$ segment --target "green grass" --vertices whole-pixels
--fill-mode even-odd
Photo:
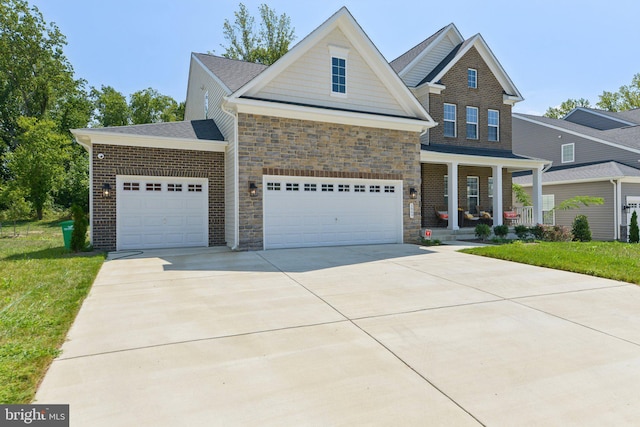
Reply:
[[[640,285],[640,245],[616,242],[546,242],[528,243],[517,242],[510,244],[472,248],[463,250],[462,252],[556,269],[580,273],[632,283]]]
[[[72,254],[64,248],[61,229],[57,222],[41,222],[19,223],[17,230],[20,236],[14,237],[13,227],[4,223],[0,237],[0,404],[28,403],[32,401],[38,385],[51,362],[58,354],[66,335],[104,260],[104,254],[88,253]]]

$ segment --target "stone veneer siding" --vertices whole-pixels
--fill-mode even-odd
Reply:
[[[439,125],[429,130],[429,141],[435,144],[441,144],[498,149],[512,151],[512,114],[510,105],[504,104],[503,99],[504,90],[476,49],[472,47],[445,75],[440,82],[447,87],[440,95],[430,94],[428,111],[432,117]],[[457,118],[457,137],[443,137],[443,115],[444,103],[456,104]],[[478,139],[466,139],[466,106],[478,107]],[[488,109],[499,110],[499,142],[488,141]],[[477,88],[468,88],[467,75],[468,68],[477,69]]]
[[[93,187],[92,226],[93,246],[98,249],[116,250],[116,206],[118,195],[116,184],[116,175],[162,176],[208,178],[209,198],[209,246],[225,245],[224,230],[224,153],[183,150],[95,144],[93,148]],[[102,187],[103,183],[110,183],[113,194],[110,198],[102,198]],[[104,159],[98,159],[99,152],[104,154]]]
[[[442,226],[435,217],[435,207],[446,207],[444,201],[444,176],[448,174],[447,165],[441,164],[428,164],[426,163],[422,165],[422,213],[423,211],[422,224],[423,227],[431,227]],[[487,167],[459,166],[458,173],[458,206],[467,209],[467,188],[466,184],[467,176],[475,176],[479,177],[479,205],[488,210],[492,209],[493,199],[489,197],[488,186],[488,178],[492,176],[492,169]],[[503,209],[508,210],[512,205],[512,174],[503,169]]]
[[[420,188],[420,162],[419,133],[327,123],[249,114],[238,114],[239,209],[239,248],[259,251],[263,246],[263,195],[262,180],[263,174],[346,178],[399,179],[403,180],[403,226],[405,242],[414,242],[418,238],[421,224],[420,207],[420,198],[414,200],[409,198],[409,187]],[[250,197],[247,190],[250,182],[255,182],[258,187],[258,197]],[[409,216],[409,203],[414,203],[415,212],[413,220]]]

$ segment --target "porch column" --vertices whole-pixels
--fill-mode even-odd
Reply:
[[[498,226],[503,224],[503,192],[502,165],[496,165],[492,167],[493,179],[493,225]]]
[[[533,219],[535,224],[543,224],[542,199],[542,168],[538,168],[533,170],[532,192],[533,212]]]
[[[453,230],[459,230],[458,217],[458,162],[447,163],[448,173],[448,214],[449,218],[448,223],[448,229]]]

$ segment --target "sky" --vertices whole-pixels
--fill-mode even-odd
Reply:
[[[603,90],[617,91],[620,86],[630,84],[633,75],[640,72],[640,2],[636,0],[554,0],[496,0],[472,1],[452,0],[436,2],[411,0],[269,0],[243,0],[249,11],[258,18],[258,5],[266,3],[279,14],[286,13],[291,19],[298,42],[345,5],[385,58],[391,61],[452,21],[466,39],[480,32],[525,100],[515,106],[514,111],[527,114],[543,114],[549,106],[556,106],[568,98],[587,98],[594,106]],[[223,54],[225,41],[222,30],[225,19],[233,20],[239,1],[217,0],[27,0],[39,8],[46,22],[55,22],[67,39],[65,54],[73,66],[77,77],[87,80],[90,86],[110,85],[125,95],[150,87],[183,102],[186,96],[190,52]]]

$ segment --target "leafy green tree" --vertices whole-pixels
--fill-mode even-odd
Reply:
[[[578,107],[584,107],[589,108],[591,107],[590,103],[587,99],[581,98],[579,99],[568,99],[560,104],[560,106],[556,107],[549,107],[545,113],[544,116],[551,118],[561,119],[574,109]]]
[[[131,120],[133,124],[140,124],[164,122],[169,122],[178,120],[178,103],[170,96],[160,94],[158,91],[152,88],[148,88],[134,93],[130,96],[129,108],[131,113]]]
[[[126,97],[112,87],[103,85],[100,90],[93,88],[91,92],[91,97],[93,101],[95,110],[94,118],[97,126],[101,127],[116,126],[123,126],[129,124],[130,112]]]
[[[639,243],[640,241],[640,232],[638,224],[638,216],[636,211],[635,210],[632,214],[630,222],[629,233],[629,242],[632,243]]]
[[[575,196],[561,202],[558,206],[554,207],[555,210],[567,210],[576,209],[582,206],[587,207],[593,205],[604,205],[604,199],[599,197],[585,196]]]
[[[515,196],[517,202],[521,203],[524,206],[530,206],[532,205],[532,201],[530,196],[526,193],[522,186],[518,184],[513,183],[512,186],[512,190]]]
[[[229,58],[270,65],[276,61],[288,51],[291,43],[295,40],[295,29],[291,27],[290,16],[283,14],[278,16],[275,11],[265,4],[261,4],[259,8],[261,21],[259,29],[256,33],[254,17],[249,12],[244,4],[240,2],[238,11],[234,12],[235,19],[232,24],[227,18],[223,25],[223,34],[229,46],[220,45],[225,49],[223,56]]]
[[[637,108],[640,108],[640,73],[636,73],[633,77],[630,85],[624,85],[619,88],[618,92],[612,92],[604,91],[599,97],[599,102],[595,105],[599,108],[610,111],[624,111]]]
[[[6,156],[8,169],[12,175],[16,185],[25,192],[27,200],[31,202],[39,219],[43,219],[43,209],[45,204],[60,187],[64,181],[65,173],[65,164],[68,160],[70,155],[70,140],[64,135],[59,133],[55,122],[45,119],[39,120],[28,117],[22,117],[18,119],[18,124],[22,131],[19,137],[19,144],[17,148]]]
[[[22,116],[42,118],[57,101],[75,89],[78,83],[73,78],[73,68],[63,53],[63,48],[66,44],[66,39],[54,23],[47,24],[41,13],[35,6],[31,8],[25,0],[0,0],[0,135],[5,145],[11,148],[15,146],[18,129],[17,118]]]
[[[67,208],[73,205],[79,205],[85,212],[89,212],[89,160],[87,151],[75,144],[70,148],[73,153],[70,157],[69,161],[65,163],[66,172],[64,176],[64,180],[59,190],[54,196],[54,202],[58,205]]]
[[[88,222],[83,209],[77,205],[71,206],[72,218],[74,222],[70,245],[71,250],[78,252],[84,250],[87,244],[86,240],[86,236],[88,227]]]
[[[16,235],[16,225],[17,221],[27,219],[31,214],[32,209],[29,203],[25,199],[24,192],[11,181],[3,186],[0,192],[0,202],[6,209],[0,212],[0,221],[9,221],[13,222],[14,236]]]

